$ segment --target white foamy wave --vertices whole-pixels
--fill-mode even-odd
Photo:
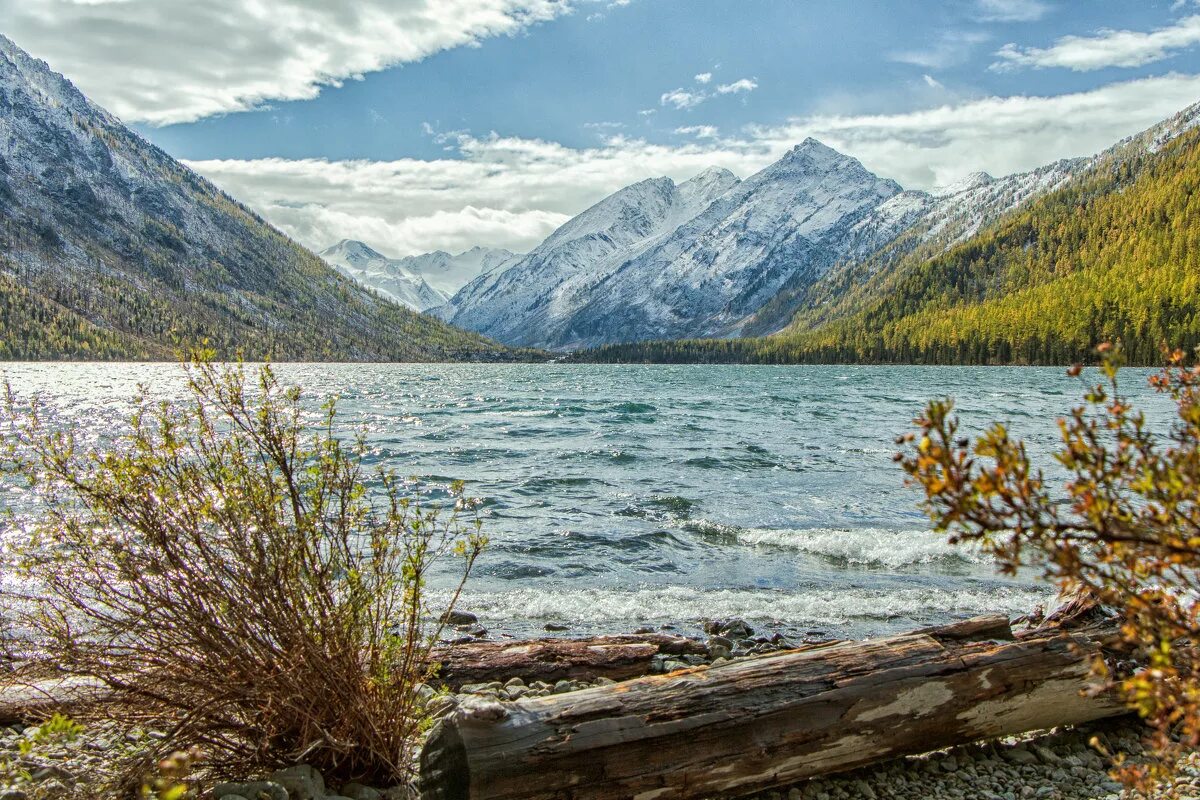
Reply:
[[[793,624],[847,624],[855,621],[884,620],[895,618],[943,618],[947,616],[987,613],[1022,614],[1054,597],[1052,588],[1004,586],[976,589],[903,588],[899,589],[820,589],[793,591],[738,589],[708,590],[685,587],[656,587],[631,590],[607,589],[526,588],[499,592],[467,593],[457,605],[496,623],[524,621],[561,621],[584,625],[612,624],[614,630],[623,630],[629,623],[668,622],[684,623],[711,618],[731,616],[752,620],[778,620]]]
[[[923,530],[851,529],[819,529],[750,529],[737,532],[737,539],[744,544],[783,547],[852,564],[879,565],[892,568],[940,561],[957,560],[978,564],[990,563],[991,558],[977,546],[969,544],[950,545],[945,535]]]

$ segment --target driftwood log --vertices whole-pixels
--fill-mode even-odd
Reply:
[[[433,729],[419,763],[421,800],[611,800],[617,798],[660,800],[738,796],[902,755],[1058,725],[1076,724],[1123,713],[1124,708],[1108,696],[1085,696],[1090,656],[1100,651],[1101,634],[1055,628],[1014,641],[1005,618],[987,617],[943,629],[931,629],[874,641],[846,642],[637,679],[619,684],[509,703],[482,701],[465,703]]]
[[[476,642],[436,647],[431,658],[439,664],[436,681],[457,689],[464,685],[520,677],[526,681],[591,680],[602,677],[621,680],[649,674],[655,655],[684,655],[705,653],[704,643],[683,637],[659,634],[602,636],[586,639],[547,639],[500,642]],[[48,717],[56,711],[70,712],[88,704],[103,703],[110,694],[102,682],[95,679],[58,677],[0,682],[0,725]]]
[[[604,636],[587,639],[548,639],[502,642],[481,642],[440,647],[433,652],[433,659],[441,664],[437,680],[455,688],[468,684],[519,677],[526,681],[591,680],[602,677],[623,680],[649,674],[654,656],[662,654],[679,655],[706,653],[704,643],[683,637],[658,634]]]

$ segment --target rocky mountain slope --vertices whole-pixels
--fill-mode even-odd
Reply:
[[[392,301],[417,311],[424,311],[444,304],[469,281],[512,260],[517,255],[508,250],[476,247],[456,255],[441,251],[395,259],[389,258],[359,241],[343,240],[319,253],[322,258],[342,274],[378,292]]]
[[[353,283],[209,183],[122,125],[120,121],[85,98],[70,82],[0,35],[0,358],[170,358],[176,347],[206,340],[225,355],[240,349],[248,358],[346,360],[417,360],[501,356],[505,351],[492,343],[404,309]]]
[[[867,259],[840,265],[799,294],[798,311],[787,329],[773,336],[733,340],[666,341],[609,346],[587,356],[598,360],[659,361],[977,363],[1063,363],[1090,360],[1099,341],[1121,341],[1130,361],[1140,364],[1160,364],[1163,344],[1187,349],[1200,345],[1200,261],[1200,108],[1200,103],[1090,159],[1062,163],[1003,181],[978,180],[972,203],[960,202],[953,216],[930,217]]]
[[[432,312],[445,320],[503,341],[534,345],[561,345],[565,323],[591,299],[599,284],[632,257],[655,246],[706,209],[713,201],[738,184],[737,178],[727,170],[711,169],[677,186],[670,178],[649,179],[622,189],[565,223],[533,251],[504,269],[480,276],[461,290],[447,305]]]
[[[617,342],[698,337],[724,337],[770,333],[786,327],[797,309],[812,301],[815,287],[846,286],[863,280],[921,245],[945,250],[1006,213],[1058,187],[1085,166],[1086,160],[1062,161],[1031,172],[997,179],[980,172],[934,192],[908,191],[867,171],[858,161],[809,138],[762,171],[741,182],[722,170],[711,170],[677,187],[664,177],[625,188],[570,221],[524,259],[516,259],[504,275],[478,278],[433,313],[455,324],[510,343],[570,350]]]

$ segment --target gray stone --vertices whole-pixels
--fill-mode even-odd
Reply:
[[[286,768],[272,773],[269,777],[287,790],[289,800],[324,800],[325,790],[324,780],[318,770],[306,764],[302,764]]]
[[[226,798],[230,796],[247,798],[245,800],[290,800],[287,790],[277,782],[269,781],[256,781],[244,783],[222,783],[215,786],[211,794],[218,798]]]
[[[1022,748],[1012,748],[1002,752],[1002,757],[1011,763],[1019,765],[1036,765],[1040,762],[1035,755],[1027,750]]]
[[[471,612],[455,610],[451,610],[443,616],[442,621],[446,624],[458,626],[459,625],[471,625],[478,622],[477,616]]]
[[[556,623],[546,623],[544,626],[544,630],[548,632],[560,632],[567,631],[570,629],[567,625]]]
[[[341,794],[351,800],[379,800],[383,797],[383,793],[375,789],[356,782],[344,785],[341,789]]]

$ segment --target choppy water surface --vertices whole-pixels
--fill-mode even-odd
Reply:
[[[1085,385],[1053,368],[813,367],[545,365],[284,365],[276,368],[285,382],[302,384],[313,406],[330,395],[339,396],[340,422],[348,429],[365,424],[374,460],[438,487],[453,479],[466,479],[470,495],[485,499],[486,530],[493,540],[464,601],[492,629],[525,633],[551,622],[569,625],[573,632],[618,631],[673,622],[687,629],[706,617],[734,615],[787,631],[866,635],[990,611],[1021,614],[1052,594],[1034,578],[1002,579],[978,553],[948,546],[929,527],[893,458],[894,441],[930,396],[952,394],[970,431],[1001,419],[1044,461],[1058,439],[1054,420],[1069,410]],[[20,395],[40,394],[62,422],[97,434],[118,432],[139,381],[165,397],[180,393],[180,369],[175,365],[7,364],[1,369]],[[1125,382],[1149,401],[1159,424],[1165,424],[1167,405],[1144,389],[1144,372],[1129,371]]]

